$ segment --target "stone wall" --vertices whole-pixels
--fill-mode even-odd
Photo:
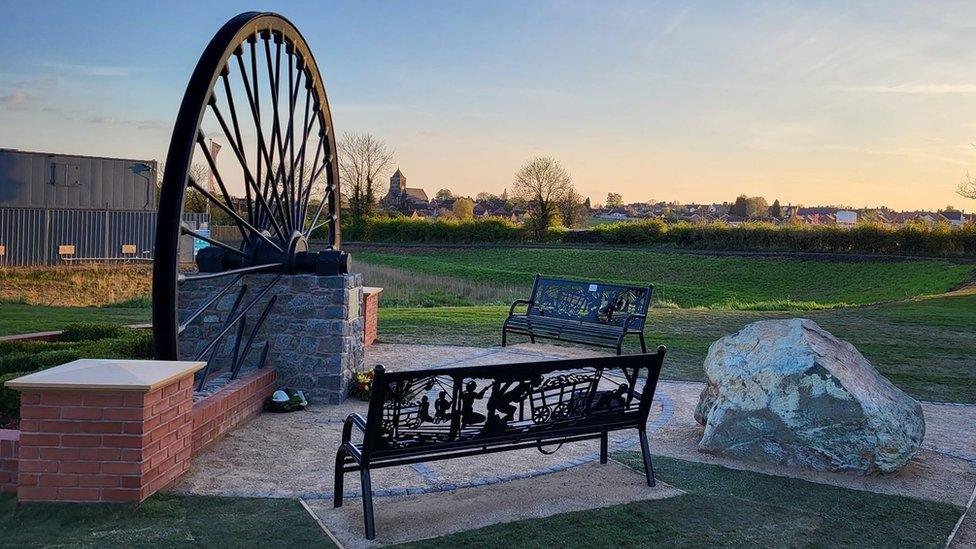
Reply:
[[[338,276],[320,276],[304,274],[282,277],[270,292],[249,313],[242,339],[246,343],[254,323],[273,295],[278,297],[251,350],[244,361],[244,372],[257,366],[266,342],[270,344],[266,365],[277,370],[279,385],[303,390],[311,401],[336,404],[344,400],[352,374],[362,369],[364,353],[364,309],[361,273]],[[193,357],[220,331],[237,296],[238,290],[234,289],[218,301],[216,308],[197,319],[180,337],[181,356]],[[188,283],[180,292],[180,315],[183,319],[223,287],[224,280]],[[212,372],[229,366],[237,335],[236,329],[227,334],[211,367]],[[275,274],[248,275],[241,281],[249,287],[241,304],[246,304],[273,280]],[[209,355],[200,360],[210,360]]]

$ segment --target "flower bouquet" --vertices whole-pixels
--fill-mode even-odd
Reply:
[[[349,394],[358,398],[363,401],[369,401],[372,389],[372,386],[374,378],[374,372],[371,370],[367,370],[356,374],[350,384],[350,389]]]

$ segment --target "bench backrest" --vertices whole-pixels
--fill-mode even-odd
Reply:
[[[630,313],[646,314],[651,302],[653,286],[631,286],[543,277],[537,274],[533,287],[530,306],[527,311],[527,315],[553,317],[595,323],[622,326]],[[627,325],[633,328],[642,328],[644,324],[642,319]]]
[[[661,346],[656,353],[594,358],[453,368],[389,372],[379,365],[375,371],[363,449],[366,460],[372,452],[402,453],[472,446],[603,431],[624,426],[645,426],[666,350]]]

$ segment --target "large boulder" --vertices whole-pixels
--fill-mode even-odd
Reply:
[[[875,370],[865,357],[850,344],[838,339],[810,319],[758,321],[712,344],[704,364],[707,381],[695,413],[696,420],[706,427],[698,450],[746,460],[806,467],[818,470],[884,473],[895,471],[905,465],[921,445],[926,430],[920,404],[900,390]]]

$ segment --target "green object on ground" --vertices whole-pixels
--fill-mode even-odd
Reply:
[[[2,494],[0,500],[0,545],[7,547],[192,547],[335,547],[297,500],[193,496],[154,495],[137,507],[124,504],[70,504],[18,503],[12,495]]]
[[[654,466],[659,479],[688,493],[683,496],[497,525],[407,545],[400,547],[648,547],[653,546],[682,547],[942,547],[963,509],[947,504],[858,491],[788,478],[772,476],[663,457],[654,457]],[[621,452],[613,457],[636,469],[642,470],[638,452]]]

